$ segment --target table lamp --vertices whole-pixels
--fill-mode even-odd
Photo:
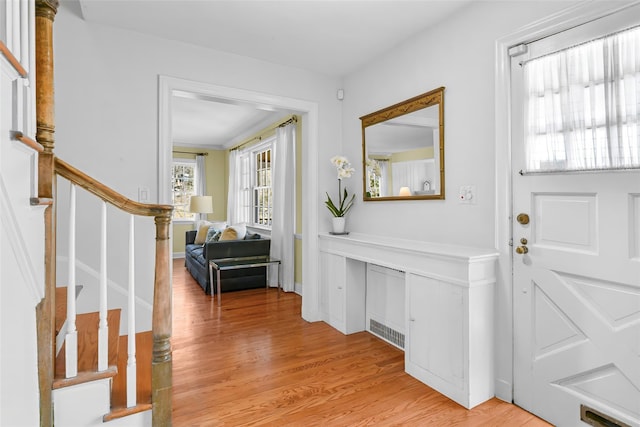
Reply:
[[[213,212],[213,205],[212,196],[191,196],[190,201],[189,211],[198,214],[198,219],[206,219],[206,214]]]

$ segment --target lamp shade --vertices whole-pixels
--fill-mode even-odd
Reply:
[[[213,205],[212,196],[191,196],[190,201],[189,211],[193,213],[213,213]]]
[[[412,196],[411,191],[408,186],[407,188],[405,185],[405,187],[401,187],[399,191],[399,196]]]

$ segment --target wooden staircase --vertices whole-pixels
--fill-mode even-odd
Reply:
[[[127,380],[126,371],[127,363],[128,335],[119,336],[120,327],[121,309],[112,309],[107,312],[107,318],[109,327],[108,348],[108,369],[98,372],[98,338],[99,312],[94,312],[78,314],[76,318],[76,327],[78,334],[78,375],[66,379],[65,364],[65,343],[55,358],[55,373],[52,387],[54,390],[104,379],[111,379],[111,395],[110,412],[103,415],[102,420],[106,422],[152,409],[151,398],[151,371],[153,340],[151,331],[136,333],[137,406],[127,408],[126,401]],[[66,317],[67,287],[56,287],[56,308],[55,331],[57,336],[63,329]]]

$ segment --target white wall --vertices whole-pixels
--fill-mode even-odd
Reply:
[[[37,161],[36,153],[19,142],[10,139],[10,131],[20,131],[31,138],[35,135],[35,122],[33,73],[29,72],[25,79],[20,78],[13,66],[0,53],[0,426],[22,427],[39,425],[39,399],[36,308],[44,296],[44,208],[31,206],[29,198],[35,196]],[[26,70],[33,70],[33,4],[26,2],[0,3],[0,39],[17,58]]]
[[[340,80],[309,72],[206,49],[192,45],[148,36],[84,21],[63,1],[55,21],[56,151],[58,156],[130,198],[136,199],[138,186],[150,187],[153,198],[158,194],[158,76],[163,75],[302,100],[318,104],[319,158],[328,160],[339,145],[341,105],[335,96]],[[151,296],[154,235],[152,222],[139,221],[137,241],[140,246],[136,254],[138,294],[149,301]],[[81,261],[97,269],[96,234],[97,224],[83,218],[78,225],[79,246],[78,253]],[[126,281],[126,237],[113,239],[109,256],[110,268],[109,279],[124,285]],[[320,170],[320,189],[317,200],[320,205],[331,170]],[[115,215],[109,230],[126,229],[126,219]],[[62,219],[59,223],[59,234],[66,235],[66,226]],[[59,247],[59,255],[65,255],[67,250],[65,243]],[[65,208],[61,204],[58,218],[64,218]],[[92,212],[98,212],[97,208],[91,206]],[[304,215],[318,215],[314,212]]]
[[[495,248],[495,122],[494,105],[495,41],[521,27],[570,6],[571,2],[520,1],[516,2],[482,1],[475,2],[434,27],[398,46],[346,77],[344,82],[345,96],[343,108],[343,142],[342,153],[357,163],[361,158],[361,116],[441,86],[445,86],[445,163],[446,199],[442,201],[358,202],[348,217],[348,230],[404,238],[489,248]],[[498,307],[496,361],[498,390],[511,389],[511,320],[508,307]],[[461,185],[476,185],[476,205],[460,204],[456,198]],[[362,194],[362,166],[358,166],[356,175],[347,184],[352,191]],[[497,292],[504,292],[505,283],[498,283]]]

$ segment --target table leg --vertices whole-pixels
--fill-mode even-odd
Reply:
[[[210,288],[210,292],[212,296],[212,298],[215,294],[213,286],[213,267],[211,263],[209,263],[209,270]]]
[[[217,284],[218,302],[219,306],[221,303],[221,273],[220,275],[221,270],[219,269],[217,269]]]

